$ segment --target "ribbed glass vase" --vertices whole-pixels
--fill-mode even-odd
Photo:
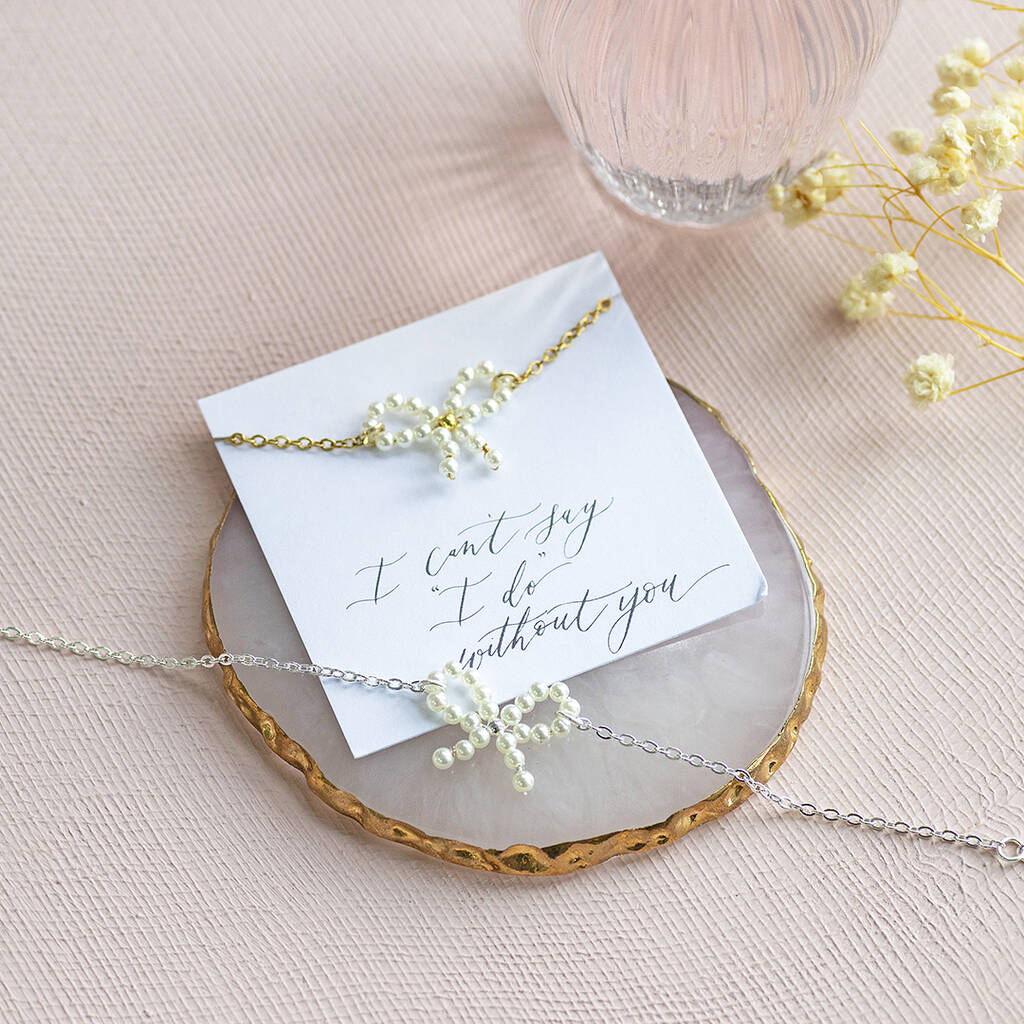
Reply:
[[[748,217],[762,206],[768,185],[789,179],[822,152],[837,121],[849,111],[891,30],[901,0],[522,0],[522,24],[543,90],[569,138],[607,190],[638,212],[677,224],[716,225]]]

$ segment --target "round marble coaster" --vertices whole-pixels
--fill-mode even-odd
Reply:
[[[250,668],[223,669],[228,693],[274,751],[303,772],[312,791],[371,832],[454,862],[485,869],[528,874],[574,871],[616,855],[666,844],[742,802],[749,792],[734,782],[725,787],[710,773],[580,733],[529,751],[530,767],[538,782],[528,797],[512,790],[508,771],[492,748],[442,774],[431,766],[431,753],[451,731],[434,732],[361,759],[353,759],[317,679]],[[758,479],[746,451],[711,408],[675,385],[674,391],[768,579],[768,597],[758,606],[656,649],[623,659],[568,681],[585,714],[597,723],[749,769],[757,778],[767,779],[792,748],[820,677],[826,642],[821,588],[774,499]],[[212,653],[256,651],[288,661],[308,659],[242,509],[233,501],[212,541],[203,618]]]

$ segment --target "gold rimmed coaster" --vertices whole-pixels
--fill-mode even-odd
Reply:
[[[223,668],[225,688],[240,711],[259,730],[268,746],[282,759],[302,771],[310,789],[329,806],[356,821],[370,834],[412,847],[431,856],[480,869],[514,874],[553,875],[582,869],[622,853],[637,852],[669,844],[701,824],[721,816],[746,799],[750,792],[735,782],[707,793],[714,779],[707,775],[706,795],[646,826],[603,830],[586,838],[555,842],[502,843],[490,848],[475,835],[473,843],[430,832],[472,835],[473,829],[445,819],[442,801],[435,804],[425,792],[420,805],[406,803],[406,813],[385,814],[370,807],[398,803],[399,793],[383,793],[369,782],[364,763],[390,756],[386,770],[414,783],[423,776],[417,755],[400,753],[417,742],[356,762],[335,747],[344,747],[336,723],[317,720],[316,730],[294,717],[294,699],[283,700],[276,690],[261,698],[259,688],[265,686],[255,675],[244,683],[232,667]],[[775,555],[757,552],[768,577],[770,596],[776,584],[769,569],[775,558],[798,584],[807,626],[799,631],[790,624],[780,644],[794,647],[783,666],[800,664],[799,672],[777,681],[774,708],[757,690],[741,693],[728,683],[728,658],[737,646],[755,642],[767,629],[769,635],[778,622],[794,623],[795,608],[784,621],[770,608],[753,617],[720,627],[680,645],[679,674],[691,673],[693,664],[707,664],[709,657],[721,670],[703,679],[697,678],[688,699],[691,704],[705,691],[715,696],[702,716],[714,734],[713,716],[737,715],[744,703],[765,704],[743,735],[735,738],[740,750],[754,742],[759,754],[742,758],[754,778],[764,781],[770,777],[792,749],[819,682],[826,644],[822,589],[801,546],[770,491],[760,482],[746,448],[729,432],[716,410],[673,384],[687,417],[701,419],[705,436],[699,438],[704,448],[731,448],[727,458],[708,455],[732,503],[747,502],[752,525],[743,524],[755,547],[769,543],[760,535],[772,533]],[[232,498],[212,538],[203,595],[203,623],[209,649],[215,656],[226,649],[214,615],[213,581],[216,565],[221,606],[229,604],[224,598],[254,584],[238,577],[240,565],[250,565],[261,556],[251,549],[241,561],[218,563],[218,551],[228,560],[223,548],[225,526],[232,532],[235,518],[245,520]],[[622,770],[650,771],[652,779],[659,768],[635,750],[622,750],[581,735],[574,738],[579,753],[592,759],[594,785],[607,787],[590,794],[596,807],[603,798],[614,804],[616,786],[607,780],[618,777],[604,774],[604,761],[625,758]],[[568,835],[581,834],[580,822],[604,820],[596,809],[589,816],[565,805],[562,810]],[[522,834],[557,832],[558,820],[537,824],[521,814]],[[720,757],[720,749],[708,750],[697,731],[689,749]],[[572,689],[582,697],[585,715],[589,713],[587,676]],[[623,729],[631,726],[610,712],[594,719]],[[668,743],[682,743],[679,733],[663,731],[652,738]],[[235,627],[227,632],[228,647],[238,651],[242,638]],[[359,797],[328,778],[320,764],[331,764],[327,772],[364,796]],[[314,689],[305,690],[301,703],[317,700],[319,683],[311,679]],[[617,665],[625,678],[627,664],[648,656],[639,654]],[[765,730],[772,713],[779,715],[768,734]],[[702,646],[699,661],[694,661],[693,646]],[[505,830],[514,832],[520,825],[504,822]],[[726,733],[714,742],[734,741]],[[539,810],[551,817],[551,810],[538,803]],[[288,723],[291,735],[281,726],[282,718]],[[706,649],[717,642],[721,651]],[[685,794],[685,785],[671,790]],[[677,773],[685,770],[677,766],[668,766]],[[317,749],[320,762],[309,752]],[[786,581],[777,590],[786,592]],[[330,749],[323,737],[330,735]],[[596,695],[596,682],[589,689]]]

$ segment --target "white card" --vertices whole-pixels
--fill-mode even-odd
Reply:
[[[474,426],[505,458],[498,472],[464,449],[455,482],[441,477],[434,445],[324,453],[217,446],[312,662],[391,677],[418,679],[450,660],[479,669],[499,702],[512,698],[534,681],[566,678],[681,635],[756,603],[767,592],[763,575],[604,259],[598,252],[477,300],[200,401],[211,435],[250,434],[341,438],[358,432],[369,404],[397,391],[440,407],[459,368],[489,359],[502,369],[519,372],[603,297],[615,297],[610,310],[495,414]],[[324,687],[354,756],[364,756],[438,727],[439,723],[412,694],[390,695],[327,679]]]

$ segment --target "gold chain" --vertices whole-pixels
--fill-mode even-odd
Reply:
[[[291,439],[282,435],[268,437],[261,434],[247,436],[240,432],[214,439],[237,447],[247,445],[256,448],[271,447],[281,450],[293,448],[303,451],[317,449],[325,451],[344,450],[353,450],[373,444],[374,432],[363,430],[359,434],[339,439],[323,438],[317,441],[307,437]],[[589,326],[593,325],[599,316],[611,308],[612,298],[606,298],[599,301],[593,310],[589,311],[572,327],[563,334],[557,343],[548,348],[520,374],[504,373],[497,375],[492,383],[495,388],[505,386],[516,389],[533,376],[539,374],[545,365],[554,362]]]
[[[562,351],[570,347],[583,331],[594,323],[601,314],[609,310],[612,302],[612,298],[606,298],[599,301],[594,309],[586,314],[571,328],[564,333],[556,344],[546,349],[540,358],[531,362],[521,374],[514,376],[513,388],[519,387],[531,377],[540,373],[544,365],[554,362]]]

